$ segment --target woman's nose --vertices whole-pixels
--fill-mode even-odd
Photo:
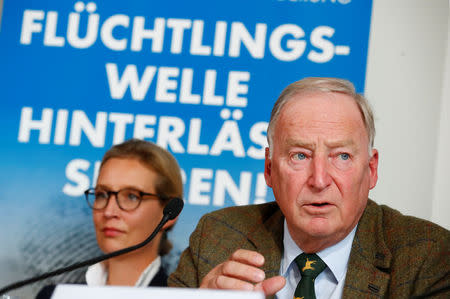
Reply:
[[[112,217],[116,216],[120,211],[120,208],[117,203],[117,194],[111,194],[107,204],[103,211],[106,218],[107,217]]]

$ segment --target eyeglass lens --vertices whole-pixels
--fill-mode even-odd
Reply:
[[[139,204],[141,200],[140,192],[136,190],[132,189],[123,189],[117,192],[108,191],[100,189],[96,189],[93,193],[88,193],[88,200],[91,206],[95,209],[101,209],[105,208],[108,204],[110,198],[114,195],[116,196],[116,201],[120,208],[126,210],[132,210],[136,208]]]

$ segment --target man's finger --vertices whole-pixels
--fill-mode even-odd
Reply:
[[[233,277],[242,280],[254,283],[258,283],[263,281],[265,277],[264,271],[258,268],[232,260],[226,262],[222,264],[222,274],[226,276]]]
[[[213,288],[218,289],[236,290],[251,291],[254,289],[254,285],[251,283],[242,280],[227,276],[221,275],[216,278],[216,279],[214,283],[215,287]]]
[[[232,260],[245,264],[251,265],[257,267],[262,267],[265,261],[264,256],[259,253],[255,251],[247,250],[243,249],[239,249],[233,253],[230,258]]]
[[[273,295],[283,288],[285,286],[286,282],[285,278],[282,276],[277,276],[270,278],[256,285],[254,290],[259,291],[263,291],[267,297],[268,296]]]
[[[254,251],[239,249],[233,253],[227,261],[213,268],[203,279],[199,288],[222,289],[250,290],[254,289],[254,284],[262,282],[265,277],[265,272],[258,268],[264,264],[264,257],[260,254]]]

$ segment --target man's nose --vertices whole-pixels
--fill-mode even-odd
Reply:
[[[330,185],[332,181],[331,177],[329,173],[329,162],[326,157],[320,156],[316,156],[312,158],[310,166],[310,175],[308,181],[309,186],[319,191],[325,189]]]

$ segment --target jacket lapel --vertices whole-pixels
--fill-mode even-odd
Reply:
[[[264,270],[267,278],[273,277],[279,275],[279,271],[281,262],[281,258],[283,250],[283,225],[284,217],[276,203],[273,203],[273,208],[274,212],[271,216],[252,227],[247,236],[248,240],[255,246],[256,250],[262,254],[265,258],[265,263],[262,269]],[[273,299],[275,296],[267,296],[266,299]]]
[[[352,246],[345,283],[343,294],[343,298],[357,298],[361,297],[370,298],[377,298],[384,297],[387,291],[390,278],[389,271],[392,255],[383,240],[383,230],[381,226],[381,214],[377,205],[373,201],[369,200],[366,208],[359,222],[357,230]]]
[[[260,223],[258,223],[248,231],[247,239],[255,246],[256,250],[262,254],[265,258],[265,263],[262,269],[265,271],[267,279],[268,278],[279,275],[280,266],[283,249],[283,225],[284,217],[275,202],[274,205],[274,213]]]

